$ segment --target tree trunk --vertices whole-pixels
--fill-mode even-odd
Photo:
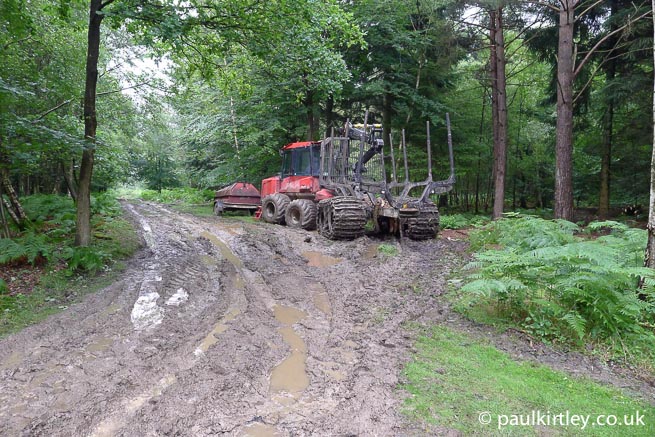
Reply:
[[[559,33],[557,67],[557,112],[555,157],[556,157],[554,213],[555,218],[569,220],[573,220],[573,164],[572,160],[573,150],[573,96],[574,68],[574,39],[575,8],[579,0],[563,0],[559,13]]]
[[[653,94],[653,146],[651,164],[650,198],[649,206],[648,235],[647,245],[645,255],[645,266],[651,268],[655,268],[655,83],[654,81]],[[655,39],[655,0],[652,0],[654,35]],[[655,67],[655,42],[653,48],[653,61]]]
[[[90,197],[94,158],[97,125],[96,108],[96,92],[98,76],[98,64],[100,44],[100,27],[103,15],[98,14],[102,6],[101,0],[90,0],[90,11],[88,33],[88,43],[86,65],[86,77],[84,101],[85,147],[82,155],[77,196],[77,210],[75,246],[88,246],[91,240],[90,211]]]
[[[386,148],[390,148],[391,146],[389,143],[391,131],[391,122],[392,116],[391,112],[392,108],[392,101],[393,97],[389,92],[385,92],[383,96],[383,112],[382,116],[383,132],[383,140]]]
[[[17,194],[9,178],[9,171],[5,168],[0,168],[0,183],[9,200],[9,204],[6,204],[10,214],[20,229],[23,228],[27,220],[26,214],[21,204]]]
[[[603,220],[607,219],[609,215],[610,199],[610,186],[611,160],[613,136],[613,127],[614,105],[610,97],[603,118],[603,133],[601,145],[601,157],[600,180],[599,207],[598,212],[599,218]]]
[[[77,192],[74,174],[74,165],[72,161],[69,166],[68,164],[68,169],[63,162],[60,164],[62,173],[66,184],[67,189],[69,194],[75,203],[77,200]]]
[[[329,95],[326,101],[325,112],[325,117],[326,125],[325,136],[326,138],[330,136],[332,131],[334,120],[334,99],[333,95]]]
[[[613,140],[614,98],[611,92],[605,96],[606,105],[605,112],[603,116],[603,132],[601,146],[600,191],[599,194],[599,207],[598,212],[599,218],[604,220],[609,217],[610,199],[611,167],[611,161]],[[616,60],[613,53],[616,42],[617,42],[615,37],[608,39],[608,45],[612,48],[606,57],[608,57],[605,69],[606,83],[610,84],[615,80],[616,72]],[[619,6],[617,0],[611,1],[610,16],[615,16],[619,11]],[[615,24],[610,27],[610,31],[614,31],[618,26]]]
[[[4,234],[4,238],[10,238],[10,234],[6,217],[5,213],[4,196],[2,186],[2,184],[0,184],[0,222],[2,225],[2,230]]]
[[[501,218],[504,210],[505,190],[505,182],[507,159],[508,136],[507,115],[506,83],[504,39],[503,18],[503,9],[499,6],[492,15],[492,36],[493,54],[495,51],[492,61],[495,61],[495,67],[491,71],[495,74],[492,78],[492,88],[495,92],[495,118],[494,123],[496,126],[494,130],[494,201],[492,215],[493,220]]]
[[[306,141],[313,141],[316,133],[314,129],[315,125],[314,118],[314,105],[313,92],[308,90],[306,93],[305,102],[304,100],[306,114],[307,132]]]

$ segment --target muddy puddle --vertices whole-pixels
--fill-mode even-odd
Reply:
[[[366,248],[362,255],[364,259],[370,260],[375,258],[378,256],[380,244],[371,244]]]
[[[307,259],[308,262],[307,265],[313,267],[329,267],[341,263],[344,259],[329,256],[317,251],[307,251],[302,253],[302,256]]]
[[[309,386],[309,378],[306,371],[307,349],[303,339],[293,330],[293,325],[306,317],[306,313],[293,307],[277,305],[274,308],[274,315],[276,320],[285,326],[278,329],[284,341],[289,347],[291,351],[290,355],[274,368],[270,378],[270,385],[269,389],[272,394],[281,395],[278,400],[281,401],[285,398],[288,400],[297,400],[305,389]]]
[[[271,425],[266,424],[259,422],[246,426],[238,436],[245,437],[281,437],[285,434],[280,433],[277,428]]]
[[[226,244],[215,235],[207,231],[205,231],[200,234],[200,236],[212,242],[219,250],[224,259],[225,259],[237,268],[242,268],[243,264],[242,260],[236,256]]]
[[[86,347],[86,351],[90,353],[100,353],[105,351],[109,349],[113,345],[114,341],[112,338],[102,337],[97,339],[91,343]]]
[[[226,315],[216,324],[212,330],[203,340],[194,352],[194,356],[200,356],[207,352],[209,348],[218,342],[218,337],[223,333],[229,329],[229,322],[233,321],[240,313],[240,311],[236,309],[233,309]]]

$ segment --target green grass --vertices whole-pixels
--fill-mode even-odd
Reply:
[[[380,244],[378,247],[378,252],[382,254],[390,257],[397,256],[399,253],[397,246],[390,244]]]
[[[655,407],[629,397],[615,389],[602,386],[587,379],[573,377],[537,364],[512,360],[508,355],[483,342],[443,327],[435,327],[424,332],[416,344],[417,353],[402,372],[407,381],[402,387],[408,394],[404,402],[404,413],[427,428],[442,427],[460,430],[465,435],[536,435],[655,436]],[[500,426],[505,419],[512,420],[511,415],[529,415],[534,411],[543,414],[566,414],[591,415],[585,431],[579,426]],[[644,426],[592,426],[598,415],[615,415],[621,421],[625,415],[634,415],[638,410],[643,416]],[[480,414],[490,412],[491,424],[480,424]]]

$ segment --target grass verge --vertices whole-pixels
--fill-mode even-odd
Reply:
[[[5,286],[0,288],[0,338],[33,324],[37,323],[79,301],[83,296],[101,289],[113,282],[125,266],[123,261],[131,256],[140,247],[140,239],[131,224],[121,216],[120,208],[115,200],[104,197],[96,199],[92,224],[94,238],[91,246],[87,248],[73,248],[74,214],[70,200],[56,196],[36,196],[23,202],[30,217],[33,229],[27,234],[37,236],[40,243],[38,250],[40,263],[28,263],[21,257],[3,266],[3,276],[7,278]],[[25,237],[18,235],[13,240],[18,248],[25,246]]]
[[[526,435],[655,436],[655,408],[625,395],[618,390],[602,386],[587,379],[576,378],[534,363],[514,361],[506,354],[485,343],[444,327],[434,327],[423,332],[416,344],[417,353],[402,372],[407,382],[401,387],[408,393],[402,410],[411,418],[425,425],[426,432],[435,427],[456,429],[467,435]],[[580,415],[574,426],[572,415]],[[551,422],[550,426],[546,425],[547,416]],[[615,420],[617,424],[609,426]]]

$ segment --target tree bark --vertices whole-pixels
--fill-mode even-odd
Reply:
[[[90,202],[91,184],[93,169],[97,126],[96,105],[96,94],[98,75],[98,64],[100,45],[100,27],[103,15],[98,14],[102,7],[102,0],[90,0],[90,11],[88,33],[88,43],[86,65],[86,77],[84,101],[85,147],[82,155],[77,196],[77,208],[75,246],[88,246],[91,240],[90,211]]]
[[[333,126],[334,120],[334,97],[330,94],[326,100],[325,109],[325,116],[326,124],[325,137],[330,137]]]
[[[67,169],[66,165],[62,161],[61,165],[61,171],[69,194],[75,203],[77,200],[77,193],[76,184],[74,176],[74,165],[72,160]]]
[[[503,7],[498,7],[492,14],[492,53],[496,53],[492,57],[496,67],[491,70],[494,74],[492,81],[495,95],[494,164],[494,201],[492,215],[493,220],[501,218],[504,210],[508,139],[506,84],[506,63],[504,41],[503,16]]]
[[[599,218],[604,220],[608,218],[609,214],[610,200],[610,189],[611,161],[613,137],[613,127],[614,105],[610,96],[607,104],[606,111],[603,117],[603,135],[601,145],[600,191],[599,196],[599,208],[598,212]],[[609,71],[608,78],[609,80]]]
[[[383,132],[383,140],[386,148],[390,148],[391,146],[389,143],[391,131],[392,113],[391,115],[392,107],[392,103],[393,97],[390,92],[385,92],[383,96],[383,112],[382,116]]]
[[[655,268],[655,83],[654,81],[653,90],[653,146],[651,164],[650,198],[649,207],[649,218],[647,227],[648,233],[647,245],[645,255],[645,266],[651,268]],[[653,19],[654,31],[654,39],[655,37],[655,0],[652,0]],[[655,42],[653,48],[653,62],[655,68]]]
[[[554,213],[555,218],[569,220],[573,220],[573,164],[572,160],[573,150],[573,84],[575,76],[574,45],[575,8],[580,0],[562,0],[559,12],[559,30],[557,76],[557,114],[555,155],[556,159]]]

